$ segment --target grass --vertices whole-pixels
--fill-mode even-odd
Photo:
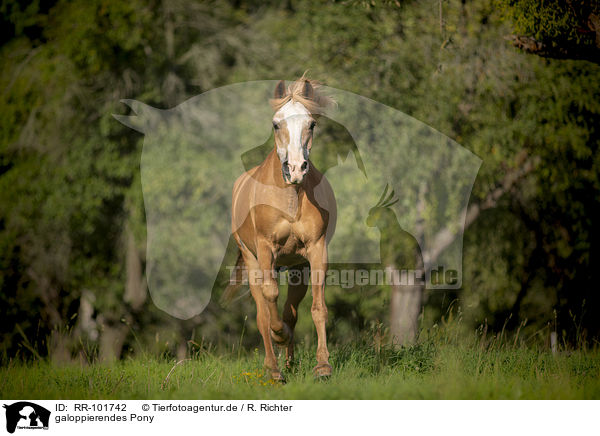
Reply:
[[[99,365],[56,366],[43,360],[26,363],[13,362],[0,369],[0,397],[7,399],[312,399],[600,399],[600,353],[597,349],[563,351],[553,354],[544,348],[519,346],[507,342],[474,340],[462,342],[429,338],[416,345],[397,350],[362,342],[356,344],[330,347],[330,359],[335,371],[329,380],[322,382],[313,379],[311,370],[314,365],[314,349],[298,347],[296,368],[286,373],[287,385],[275,384],[267,379],[262,368],[262,353],[259,349],[241,352],[199,351],[190,359],[175,365],[176,361],[146,357],[131,358],[109,366]]]

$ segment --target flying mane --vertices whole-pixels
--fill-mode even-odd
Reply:
[[[335,105],[335,101],[331,98],[320,93],[319,90],[321,84],[314,80],[306,78],[306,72],[300,78],[288,85],[286,93],[283,97],[270,100],[271,105],[275,112],[279,111],[284,105],[291,101],[299,102],[312,114],[319,114],[325,109],[330,106]],[[312,87],[314,91],[311,97],[304,96],[304,86],[307,81]]]

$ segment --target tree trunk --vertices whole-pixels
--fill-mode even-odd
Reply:
[[[413,284],[408,284],[392,283],[391,288],[390,315],[390,330],[391,342],[393,346],[399,346],[408,345],[415,342],[418,332],[418,319],[421,311],[424,289],[424,284],[415,283]],[[387,267],[389,269],[394,267]]]
[[[392,291],[390,305],[390,332],[392,345],[406,345],[412,343],[416,340],[418,332],[418,321],[424,296],[425,284],[424,279],[423,283],[405,285],[392,283]],[[465,214],[464,231],[479,217],[481,211],[495,207],[502,196],[511,190],[513,186],[535,169],[539,161],[539,157],[527,158],[527,154],[523,153],[518,157],[520,165],[515,169],[507,173],[499,185],[488,193],[485,199],[480,203],[471,204],[467,209]],[[433,247],[428,251],[415,253],[415,270],[421,270],[424,278],[425,274],[424,265],[433,264],[440,254],[453,242],[457,234],[451,231],[449,226],[435,234]],[[420,189],[419,200],[417,205],[419,220],[417,224],[417,239],[422,247],[423,227],[422,217],[425,205],[425,197],[428,191],[427,186],[423,184]],[[391,265],[386,267],[387,272],[397,267]]]
[[[101,326],[101,331],[99,343],[99,354],[98,358],[101,363],[111,363],[120,358],[122,350],[128,331],[127,325],[123,324],[112,325],[104,320],[103,320],[101,315],[99,318],[99,323]]]
[[[124,301],[129,304],[134,311],[140,310],[143,306],[147,297],[147,286],[143,271],[142,260],[138,250],[134,235],[130,228],[126,223],[125,229],[126,267],[126,285],[124,297]]]
[[[412,343],[416,340],[418,331],[418,319],[421,309],[423,290],[423,285],[405,286],[397,285],[393,285],[390,306],[391,306],[390,315],[391,320],[390,325],[390,332],[392,339],[392,344],[396,346],[408,345]]]

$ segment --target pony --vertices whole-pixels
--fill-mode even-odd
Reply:
[[[311,312],[318,338],[316,357],[317,363],[313,370],[315,377],[328,377],[332,374],[326,337],[327,310],[324,289],[327,266],[327,245],[334,233],[337,210],[333,190],[322,173],[314,167],[309,157],[313,144],[314,132],[320,113],[334,101],[319,92],[319,84],[303,76],[286,87],[284,80],[277,83],[271,103],[274,113],[272,120],[274,147],[262,163],[242,174],[235,182],[232,193],[232,234],[239,251],[230,286],[225,292],[230,300],[242,282],[243,273],[247,274],[250,291],[257,308],[257,324],[264,343],[265,355],[264,365],[273,380],[286,382],[278,366],[273,343],[286,348],[286,367],[290,368],[294,361],[294,330],[298,317],[298,307],[307,292],[309,276],[312,294]],[[288,268],[288,292],[281,317],[278,311],[279,288],[276,280],[277,271]]]

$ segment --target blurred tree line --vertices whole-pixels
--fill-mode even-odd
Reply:
[[[596,63],[600,63],[600,0],[557,0],[540,2],[535,0],[499,0],[499,5],[514,24],[516,34],[509,37],[515,46],[528,52],[543,56],[559,58],[586,59]]]
[[[560,56],[565,59],[541,58],[515,49],[507,40],[514,33],[546,37],[531,26],[525,2],[472,0],[429,0],[424,2],[246,1],[38,1],[3,1],[0,88],[0,301],[2,312],[0,348],[3,362],[15,356],[48,356],[59,362],[74,358],[110,360],[134,351],[183,355],[188,349],[212,343],[257,345],[252,302],[245,300],[226,310],[212,302],[203,314],[186,321],[175,320],[154,307],[145,287],[145,216],[139,176],[142,136],[114,120],[111,114],[125,112],[118,100],[131,97],[157,107],[167,108],[221,85],[250,80],[295,78],[310,68],[310,76],[330,86],[355,92],[403,111],[452,138],[484,159],[470,201],[477,213],[465,233],[463,288],[457,292],[427,292],[422,321],[426,328],[457,307],[468,329],[484,324],[495,330],[522,328],[525,338],[544,338],[556,328],[568,343],[592,343],[600,334],[599,299],[592,273],[598,262],[597,234],[599,185],[600,66],[588,56]],[[387,321],[390,289],[369,287],[328,290],[332,342],[351,340],[355,334]],[[310,317],[305,314],[299,339],[311,343]],[[593,46],[587,35],[568,46],[571,53],[578,44]]]

